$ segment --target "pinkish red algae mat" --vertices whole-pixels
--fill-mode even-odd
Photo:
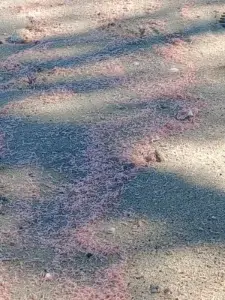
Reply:
[[[1,63],[1,69],[17,71],[18,76],[1,85],[5,93],[25,87],[30,96],[23,100],[16,100],[2,106],[0,112],[1,118],[0,147],[2,164],[22,170],[27,167],[39,169],[42,173],[51,169],[63,176],[64,182],[54,186],[52,195],[42,194],[41,189],[32,189],[32,201],[25,202],[20,198],[9,204],[6,211],[16,212],[19,222],[27,224],[24,232],[17,230],[20,242],[42,245],[47,249],[53,249],[54,255],[52,266],[59,264],[62,257],[69,257],[79,252],[98,257],[103,260],[111,256],[116,257],[112,264],[98,270],[94,276],[91,284],[81,283],[72,284],[67,282],[63,289],[70,299],[86,300],[91,299],[131,299],[126,282],[126,260],[128,255],[122,244],[118,245],[108,239],[99,238],[98,226],[107,216],[115,214],[125,185],[143,168],[150,167],[161,160],[155,149],[155,142],[197,127],[199,123],[199,113],[203,107],[203,100],[190,93],[190,87],[198,84],[195,67],[191,62],[188,51],[189,45],[182,36],[168,35],[167,42],[153,47],[152,52],[166,63],[179,63],[183,71],[178,74],[177,67],[170,71],[177,76],[169,74],[163,78],[155,76],[154,80],[146,75],[138,79],[134,74],[129,75],[126,70],[124,58],[101,62],[96,61],[96,65],[103,65],[97,73],[108,75],[114,88],[124,88],[128,94],[135,91],[135,97],[121,104],[118,100],[115,104],[116,114],[91,122],[87,122],[78,126],[68,123],[53,122],[49,124],[39,120],[40,107],[52,107],[63,101],[69,101],[77,95],[76,87],[66,82],[56,88],[52,87],[43,92],[36,92],[34,84],[40,79],[35,71],[19,61],[26,51],[41,54],[48,47],[46,42],[28,50],[21,51]],[[2,292],[0,299],[14,299],[10,295],[13,283],[7,284],[8,277],[3,274],[0,288]],[[68,69],[73,73],[86,72],[80,66]],[[55,68],[53,73],[68,72],[64,69]],[[31,184],[35,185],[34,174],[30,171]],[[45,145],[40,155],[39,144]],[[146,60],[146,54],[142,52],[139,56]],[[7,257],[2,267],[7,268]],[[57,276],[53,279],[63,284]],[[54,299],[60,299],[61,296],[56,294]],[[32,126],[32,117],[37,119]],[[182,14],[188,9],[185,5]],[[28,122],[26,114],[30,114]],[[76,154],[72,153],[75,146]],[[123,218],[128,212],[124,212]],[[50,174],[48,180],[52,179]]]

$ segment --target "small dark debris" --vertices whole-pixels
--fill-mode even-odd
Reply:
[[[4,196],[0,196],[0,204],[4,204],[9,202],[9,200]]]
[[[107,24],[107,28],[112,27],[114,27],[116,25],[115,22],[111,22]]]
[[[31,74],[30,74],[28,75],[27,76],[27,81],[29,85],[31,85],[35,83],[36,79],[35,75]]]
[[[145,160],[148,164],[151,160],[152,162],[152,155],[148,154],[150,155],[147,155],[145,158]]]
[[[124,106],[118,106],[117,109],[120,110],[125,110],[127,108]]]
[[[146,29],[144,28],[139,28],[140,37],[143,37],[145,33]]]
[[[135,168],[135,164],[133,163],[125,163],[123,166],[124,171],[127,171]]]
[[[160,287],[157,285],[150,285],[150,290],[152,294],[159,293],[160,293]]]
[[[160,246],[159,245],[155,245],[155,249],[157,252],[160,248]],[[151,241],[151,239],[148,240]]]
[[[0,40],[0,44],[4,44],[4,42]]]
[[[157,150],[155,150],[155,154],[156,160],[157,162],[161,162],[165,161],[165,159],[161,152],[160,152]]]
[[[137,280],[144,279],[144,276],[142,275],[136,275],[135,277]]]
[[[225,13],[223,13],[220,18],[219,22],[224,28],[225,26]]]
[[[169,288],[165,288],[163,292],[164,292],[165,295],[172,294],[172,292]]]
[[[161,103],[160,106],[161,109],[165,109],[169,108],[169,105],[165,103]]]
[[[90,258],[94,255],[91,253],[87,253],[86,256],[88,258]]]

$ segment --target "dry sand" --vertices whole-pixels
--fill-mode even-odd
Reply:
[[[225,209],[225,99],[225,29],[217,23],[225,8],[223,1],[171,1],[167,0],[137,1],[13,0],[0,2],[0,159],[0,300],[63,299],[79,300],[100,299],[139,300],[162,299],[183,300],[210,299],[225,299],[224,213]]]

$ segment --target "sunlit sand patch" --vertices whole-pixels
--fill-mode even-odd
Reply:
[[[40,74],[37,74],[36,81],[35,79],[35,84],[48,84],[52,83],[61,82],[67,85],[71,84],[76,86],[76,82],[79,86],[79,82],[87,82],[86,85],[88,84],[88,81],[90,81],[89,85],[91,90],[91,83],[94,87],[98,82],[105,81],[105,83],[110,82],[113,88],[113,81],[117,82],[123,79],[126,73],[122,63],[116,60],[107,60],[103,62],[97,62],[79,67],[71,67],[67,68],[61,67],[55,67],[50,71],[45,71]],[[24,77],[24,82],[26,79]]]
[[[219,18],[219,12],[223,12],[224,8],[224,4],[217,4],[216,2],[211,4],[206,5],[205,3],[201,4],[195,4],[194,1],[190,1],[187,5],[186,3],[182,8],[181,6],[180,13],[181,15],[185,20],[194,21],[198,20],[202,22],[203,21],[210,23],[211,22],[216,22],[217,18]]]
[[[87,15],[90,16],[93,12],[90,5],[81,6],[80,4],[74,3],[72,5],[74,11],[77,11],[79,5],[79,15],[71,15],[71,5],[67,5],[66,1],[61,1],[57,3],[50,1],[46,2],[46,1],[40,3],[40,1],[32,1],[25,3],[20,3],[16,4],[14,3],[3,6],[2,9],[8,12],[9,11],[17,18],[23,19],[26,24],[25,26],[29,31],[30,36],[32,36],[34,40],[42,39],[47,37],[71,34],[77,34],[94,28],[95,22],[95,18],[89,18],[87,22]]]
[[[156,35],[165,33],[166,23],[164,20],[155,20],[153,21],[147,18],[146,19],[142,18],[138,19],[130,20],[110,19],[104,18],[100,21],[99,20],[100,29],[105,32],[107,32],[113,35],[118,36],[121,38],[137,38],[148,37]]]
[[[224,37],[224,33],[221,32],[216,34],[208,33],[203,36],[195,36],[193,39],[193,45],[191,53],[192,57],[192,61],[196,68],[207,69],[223,65],[225,64],[225,61],[223,53],[224,53],[225,44]]]
[[[185,99],[187,96],[187,91],[190,85],[194,85],[202,79],[200,78],[196,78],[196,66],[192,62],[190,58],[190,53],[187,43],[180,38],[175,38],[174,44],[167,43],[165,46],[157,46],[153,47],[155,53],[159,57],[152,56],[153,61],[156,61],[156,66],[153,65],[150,69],[145,72],[141,72],[135,77],[130,79],[127,85],[128,88],[134,91],[141,97],[148,97],[157,98],[165,96],[170,97],[179,97]],[[178,65],[178,72],[168,74],[169,70],[169,64],[174,65],[172,64]],[[158,67],[160,59],[158,58],[164,58],[164,65],[161,61],[161,68]],[[146,60],[148,60],[149,58],[147,54]],[[168,70],[165,70],[166,66],[168,66]],[[146,56],[143,52],[143,58]],[[163,74],[163,69],[165,71]],[[160,74],[160,76],[156,75]]]
[[[10,291],[10,284],[8,282],[7,283],[5,279],[1,274],[0,278],[1,282],[0,289],[0,293],[2,300],[10,300],[12,295]],[[4,273],[5,271],[1,265],[1,262],[0,265],[1,269]]]
[[[151,293],[149,286],[158,286],[161,294],[169,293],[172,297],[178,297],[183,300],[188,298],[192,300],[197,299],[213,299],[214,297],[220,299],[224,292],[224,272],[222,267],[224,264],[224,246],[220,244],[211,245],[206,243],[202,244],[197,245],[172,249],[167,248],[163,249],[160,249],[155,253],[144,251],[132,256],[130,260],[130,269],[128,266],[128,271],[132,279],[130,287],[131,292],[135,292],[136,296],[143,295],[143,294],[148,295]],[[140,279],[142,283],[140,286]]]
[[[163,45],[157,45],[153,47],[154,52],[164,58],[165,61],[170,62],[181,64],[187,69],[187,72],[193,71],[197,68],[196,67],[193,63],[193,58],[194,50],[191,46],[191,38],[187,38],[183,36],[181,34],[173,35],[168,35],[167,42]]]
[[[120,0],[119,1],[115,0],[111,1],[107,3],[103,0],[101,0],[98,4],[98,9],[99,17],[101,17],[101,15],[105,15],[111,17],[111,16],[119,18],[123,17],[123,18],[142,15],[146,13],[150,13],[158,10],[161,8],[162,2],[159,0],[155,0],[150,3],[149,3],[145,1],[141,1],[140,3],[133,1],[127,2],[125,5],[124,1]]]
[[[0,170],[1,176],[0,183],[1,181],[1,192],[3,196],[8,198],[12,200],[30,200],[39,198],[44,192],[54,189],[54,185],[50,183],[45,185],[43,177],[39,170],[32,169],[31,167],[27,167],[9,168],[3,165]]]
[[[131,162],[135,164],[136,167],[148,167],[154,165],[157,163],[163,163],[165,160],[163,153],[153,144],[159,140],[167,138],[168,136],[180,134],[187,130],[194,129],[198,124],[194,121],[187,121],[183,122],[172,118],[168,119],[161,120],[156,118],[155,121],[155,128],[150,126],[149,127],[149,133],[146,132],[145,137],[141,141],[138,137],[134,138],[132,143],[127,143],[127,146],[122,155],[124,159]]]
[[[17,71],[23,71],[36,70],[37,72],[41,72],[45,70],[44,66],[39,70],[34,68],[38,68],[40,63],[46,62],[46,64],[52,60],[61,59],[68,60],[74,58],[75,55],[79,58],[80,55],[84,55],[90,52],[99,50],[99,46],[87,44],[83,44],[73,45],[73,41],[70,41],[72,45],[59,48],[54,47],[54,42],[46,42],[20,52],[11,55],[4,61],[0,61],[0,68],[3,70],[15,70],[17,66]],[[28,63],[32,62],[31,67]]]
[[[204,186],[224,190],[225,186],[224,183],[225,169],[223,161],[224,161],[225,145],[223,141],[221,140],[210,141],[210,144],[207,140],[195,141],[191,141],[188,139],[186,143],[184,138],[181,143],[179,138],[177,141],[173,141],[169,142],[167,146],[162,150],[165,154],[167,158],[167,163],[162,169],[162,170],[176,173],[183,177],[187,181],[196,184],[197,182],[200,186]]]
[[[74,97],[75,93],[71,91],[66,91],[60,88],[59,91],[55,91],[48,93],[44,93],[39,96],[32,96],[24,100],[17,102],[13,102],[8,104],[1,109],[0,113],[3,115],[10,115],[29,116],[33,117],[38,116],[43,116],[51,118],[51,115],[54,119],[54,115],[60,114],[60,110],[62,113],[70,110],[74,102]]]

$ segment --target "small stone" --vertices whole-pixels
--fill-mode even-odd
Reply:
[[[91,253],[87,253],[86,256],[88,258],[92,257],[94,255]]]
[[[169,288],[165,288],[163,291],[165,295],[172,294],[172,292]]]
[[[193,111],[189,108],[190,109],[184,109],[177,113],[176,118],[178,120],[182,121],[188,119],[190,119],[194,117],[194,115]]]
[[[45,277],[44,277],[46,281],[50,281],[53,280],[53,275],[51,273],[47,272],[45,275]]]
[[[217,220],[217,217],[213,216],[211,216],[212,221],[213,220]]]
[[[116,227],[111,227],[107,229],[106,232],[108,234],[115,234],[116,229],[114,228]]]
[[[159,293],[160,293],[160,289],[159,286],[155,285],[150,285],[150,290],[152,294]]]
[[[137,61],[136,60],[133,64],[136,66],[139,66],[141,64]]]
[[[156,149],[155,151],[156,161],[159,162],[164,162],[165,160],[165,158],[164,157],[160,151]]]
[[[179,69],[174,67],[169,70],[173,73],[175,73],[179,72]]]

